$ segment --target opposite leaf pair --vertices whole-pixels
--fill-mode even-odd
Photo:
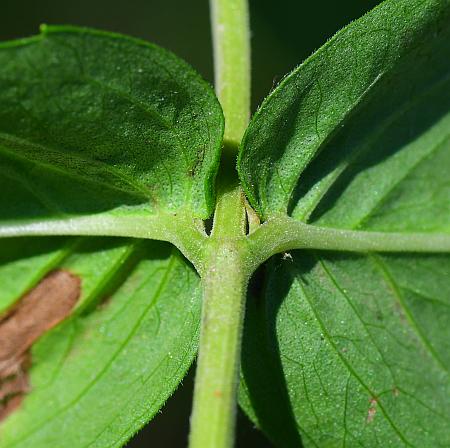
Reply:
[[[276,252],[307,247],[284,258],[275,256],[263,267],[263,289],[250,294],[244,334],[240,404],[278,446],[384,445],[448,446],[450,439],[448,428],[449,360],[450,187],[447,176],[450,163],[450,6],[448,0],[389,0],[342,31],[290,75],[267,98],[250,123],[238,155],[238,174],[250,204],[265,223],[240,240],[251,271]],[[157,239],[174,243],[202,273],[202,248],[208,238],[201,225],[214,211],[214,182],[220,159],[224,121],[220,106],[211,89],[187,65],[168,52],[133,39],[80,29],[49,27],[38,37],[0,45],[0,236],[53,235],[88,235],[84,237],[3,239],[0,257],[0,312],[5,311],[48,272],[60,267],[82,279],[82,292],[72,316],[33,347],[30,392],[19,409],[0,426],[0,446],[120,446],[156,413],[184,376],[197,351],[201,298],[200,278],[182,256],[166,243],[94,237],[104,235]],[[342,252],[367,250],[406,252],[386,255],[371,253],[352,255]]]

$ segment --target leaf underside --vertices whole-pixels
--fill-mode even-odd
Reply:
[[[48,241],[38,238],[33,241],[35,264],[48,270],[57,262],[59,267],[80,278],[82,282],[82,294],[72,316],[40,339],[32,348],[31,355],[32,366],[28,372],[31,393],[27,394],[21,405],[1,426],[0,443],[1,447],[96,446],[122,446],[132,435],[155,415],[183,378],[197,351],[201,296],[198,276],[177,251],[165,243],[118,239],[90,238],[68,239],[62,249],[41,254],[49,248]],[[0,282],[10,274],[13,266],[18,268],[33,259],[21,260],[14,251],[9,262],[0,267]],[[17,297],[18,285],[14,284],[11,288],[2,288],[1,304],[5,304]],[[24,292],[29,284],[24,280],[21,285]]]
[[[33,38],[0,44],[0,182],[0,225],[97,214],[155,214],[186,209],[193,217],[208,218],[213,209],[213,185],[218,165],[223,129],[223,115],[213,91],[188,65],[167,51],[150,44],[114,34],[67,27],[44,27],[42,34]]]
[[[420,232],[450,234],[450,3],[446,1],[407,1],[386,1],[364,17],[345,28],[282,82],[263,104],[251,123],[243,141],[238,166],[240,177],[251,204],[264,219],[285,214],[309,224],[340,229],[407,233]],[[449,324],[450,320],[449,255],[382,255],[372,254],[350,255],[320,251],[293,251],[290,257],[276,257],[265,266],[265,283],[259,296],[249,300],[244,347],[240,403],[252,419],[279,446],[367,446],[448,446],[450,442],[448,398],[450,394]]]
[[[389,0],[342,31],[283,81],[262,105],[249,126],[239,153],[238,170],[247,198],[263,219],[286,215],[315,226],[372,231],[450,233],[450,45],[450,4],[448,0]],[[244,339],[240,404],[277,446],[450,446],[449,405],[449,255],[344,254],[320,251],[294,251],[291,256],[275,257],[265,265],[262,290],[249,300]],[[112,34],[64,27],[49,27],[38,37],[0,45],[0,227],[86,216],[160,216],[182,212],[194,218],[208,218],[214,207],[214,178],[217,171],[223,128],[223,115],[211,89],[182,61],[158,47]],[[197,274],[179,253],[167,244],[126,239],[58,238],[0,239],[0,316],[49,272],[63,268],[81,279],[81,296],[71,317],[42,337],[31,349],[31,368],[26,371],[31,389],[17,410],[0,426],[0,447],[121,446],[158,411],[182,379],[197,350],[201,290]]]
[[[0,228],[85,216],[174,216],[182,211],[192,218],[206,218],[212,213],[214,202],[214,178],[217,170],[223,129],[223,115],[213,91],[187,64],[165,50],[130,38],[96,31],[64,27],[50,27],[34,38],[0,44]],[[16,375],[26,375],[29,390],[18,408],[0,426],[0,447],[95,446],[121,446],[157,412],[181,381],[197,351],[200,302],[199,278],[192,267],[177,251],[166,244],[127,239],[48,237],[42,238],[13,238],[0,240],[0,317],[47,274],[58,269],[67,270],[81,280],[81,296],[71,317],[42,337],[31,349],[31,367]],[[14,396],[2,396],[12,378],[0,378],[0,412]]]

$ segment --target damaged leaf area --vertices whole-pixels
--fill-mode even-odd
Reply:
[[[155,242],[106,238],[84,238],[76,244],[72,242],[65,246],[65,257],[58,255],[59,267],[47,276],[49,289],[55,272],[71,273],[82,281],[81,293],[69,317],[38,339],[29,337],[26,343],[34,343],[31,348],[22,343],[17,335],[9,350],[0,343],[2,359],[17,358],[18,353],[25,353],[24,365],[16,361],[18,369],[15,382],[11,382],[1,391],[9,396],[8,411],[3,410],[3,420],[0,425],[0,448],[18,448],[60,446],[86,446],[96,440],[95,446],[121,446],[141,427],[156,414],[181,381],[192,362],[197,351],[201,292],[198,276],[177,250],[167,244]],[[1,322],[8,322],[7,317],[16,319],[25,300],[37,312],[45,315],[45,310],[32,305],[29,297],[44,294],[46,289],[39,285],[23,297]],[[5,275],[11,275],[11,267],[0,266],[0,285]],[[62,300],[54,290],[49,300]],[[28,369],[26,356],[31,356],[32,368]],[[44,251],[46,241],[42,240],[40,252]],[[22,265],[17,258],[9,264]],[[66,277],[67,286],[71,285],[71,278]],[[21,317],[21,327],[28,321]],[[70,307],[66,298],[66,311]]]
[[[68,316],[79,299],[81,292],[81,279],[65,270],[55,270],[42,279],[39,284],[26,294],[0,321],[0,422],[20,405],[24,394],[29,391],[29,384],[27,371],[30,365],[30,356],[28,351],[34,342],[44,333],[55,326]]]

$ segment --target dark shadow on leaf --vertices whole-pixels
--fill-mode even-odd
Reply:
[[[281,269],[282,260],[277,256],[272,259],[255,274],[250,285],[250,297],[248,298],[244,330],[242,360],[242,375],[251,405],[252,410],[255,414],[258,426],[263,430],[276,446],[297,448],[303,446],[301,438],[292,408],[280,358],[280,352],[276,332],[276,318],[278,310],[292,285],[288,277],[281,284],[281,288],[270,294],[268,283],[272,274],[280,269],[280,274],[285,276]]]
[[[0,240],[0,266],[22,260],[25,260],[49,253],[54,250],[56,250],[69,242],[70,238],[62,237],[24,237],[20,238],[6,238]]]
[[[151,190],[146,197],[143,191],[133,191],[132,187],[124,182],[120,183],[109,173],[105,167],[96,167],[94,163],[90,164],[84,161],[68,161],[64,167],[51,167],[51,161],[46,161],[44,155],[40,155],[43,160],[34,161],[26,159],[27,151],[22,147],[13,148],[22,156],[2,151],[2,141],[0,137],[0,202],[2,206],[0,210],[0,222],[36,219],[43,219],[84,215],[105,212],[120,207],[141,207],[145,204],[150,202]],[[66,157],[60,154],[60,158]]]
[[[172,245],[168,243],[150,240],[139,240],[127,238],[84,238],[77,251],[82,254],[84,253],[108,250],[127,245],[133,248],[128,250],[127,256],[122,259],[120,265],[117,270],[102,286],[91,299],[80,308],[79,313],[84,315],[100,308],[106,307],[116,292],[128,278],[138,263],[147,260],[163,260],[168,258],[174,253],[185,260],[190,267],[190,269],[194,269],[191,264]]]

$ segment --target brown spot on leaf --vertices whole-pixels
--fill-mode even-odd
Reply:
[[[24,395],[29,389],[27,370],[30,365],[30,357],[28,351],[34,342],[44,333],[59,323],[68,316],[78,300],[81,292],[81,280],[67,271],[61,270],[56,270],[47,275],[39,284],[30,291],[10,310],[0,318],[0,422],[20,405]]]
[[[376,407],[378,402],[377,398],[372,397],[369,403],[368,415],[367,416],[366,423],[371,423],[373,420],[375,416],[377,411]]]
[[[215,397],[220,398],[224,395],[223,394],[222,391],[218,390],[215,390],[214,393]]]
[[[9,372],[5,375],[0,376],[0,422],[20,406],[22,400],[24,395],[29,389],[28,377],[26,372],[30,364],[30,358],[28,354],[24,354],[21,358],[14,366],[10,366]]]
[[[396,387],[395,386],[392,390],[392,392],[394,396],[394,397],[398,397],[399,395],[399,389]]]

